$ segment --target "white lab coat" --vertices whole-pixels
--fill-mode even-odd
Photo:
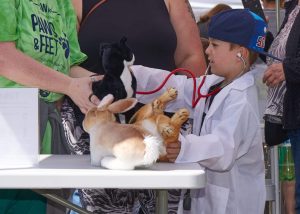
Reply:
[[[191,212],[183,211],[182,200],[179,205],[178,213],[213,214],[261,214],[264,212],[265,198],[265,172],[261,132],[258,107],[257,93],[253,76],[253,72],[249,71],[222,89],[215,97],[210,107],[204,120],[202,128],[200,127],[205,104],[205,99],[201,99],[194,109],[191,106],[193,85],[192,80],[180,75],[171,77],[164,88],[155,94],[149,95],[138,95],[137,97],[140,102],[147,103],[151,101],[170,87],[175,87],[178,91],[178,98],[167,106],[167,110],[173,112],[180,108],[185,107],[189,108],[193,121],[193,133],[186,136],[180,136],[181,146],[181,150],[175,163],[199,162],[206,170],[206,187],[203,189],[191,191],[192,203]],[[139,66],[133,66],[132,69],[137,79],[138,86],[137,91],[148,91],[157,88],[169,73],[167,71]],[[202,94],[206,94],[210,86],[219,82],[223,79],[215,75],[208,75],[205,83],[201,90]],[[196,81],[199,85],[200,78]]]

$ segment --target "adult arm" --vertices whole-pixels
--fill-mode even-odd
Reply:
[[[90,71],[79,66],[73,66],[70,71],[70,77],[76,78],[85,77],[91,77],[92,75],[96,75],[96,73]],[[101,76],[100,78],[102,78]]]
[[[176,33],[177,39],[177,45],[174,57],[175,61],[177,67],[182,67],[190,70],[194,72],[198,76],[203,75],[206,69],[206,64],[205,60],[204,53],[197,26],[188,0],[165,0],[168,10],[169,8],[170,19]]]
[[[77,31],[79,30],[80,24],[82,20],[82,0],[72,0],[73,6],[75,10],[77,18]]]
[[[89,95],[92,93],[91,86],[91,79],[87,77],[83,78],[72,78],[48,67],[42,64],[28,56],[23,53],[16,48],[14,42],[0,42],[0,74],[6,78],[25,86],[32,87],[36,87],[42,89],[67,95],[78,105],[83,113],[84,113],[95,105],[88,100]]]
[[[277,85],[281,82],[285,80],[295,83],[300,83],[300,57],[288,57],[284,59],[283,63],[275,63],[269,66],[265,72],[263,77],[263,81],[267,86],[272,87],[276,86]]]

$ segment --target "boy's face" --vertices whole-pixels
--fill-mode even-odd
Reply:
[[[230,80],[236,77],[236,75],[240,73],[241,72],[241,68],[240,61],[237,57],[237,53],[239,52],[239,47],[231,47],[230,43],[215,39],[209,39],[210,42],[208,47],[205,52],[208,56],[208,58],[210,62],[211,68],[211,72],[216,75],[221,76],[225,78],[225,80]]]

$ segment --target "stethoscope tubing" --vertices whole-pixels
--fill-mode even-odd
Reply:
[[[192,79],[193,79],[193,88],[192,103],[192,107],[195,108],[195,107],[201,98],[206,98],[215,94],[219,92],[219,91],[223,88],[219,87],[215,89],[211,92],[205,95],[204,96],[201,92],[201,89],[205,83],[207,74],[210,67],[210,64],[209,64],[198,87],[197,88],[196,78],[195,74],[191,71],[187,69],[182,68],[178,68],[171,71],[161,84],[155,89],[150,91],[136,91],[136,94],[147,95],[155,93],[162,89],[163,87],[171,76],[175,74],[175,73],[182,72],[182,71],[190,74]],[[196,90],[197,92],[197,99],[196,96]]]

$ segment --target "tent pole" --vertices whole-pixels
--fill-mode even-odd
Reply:
[[[279,26],[280,20],[280,0],[275,0],[276,4],[276,27],[277,33],[279,31],[280,25]]]

